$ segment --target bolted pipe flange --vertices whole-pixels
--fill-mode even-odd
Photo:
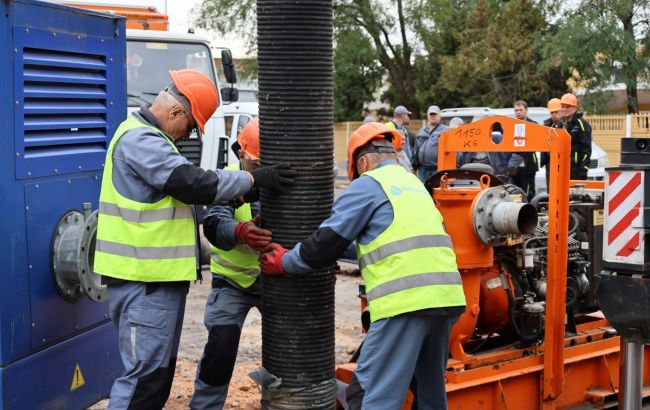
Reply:
[[[78,301],[84,293],[92,300],[96,302],[102,302],[107,300],[107,290],[105,285],[101,285],[100,276],[94,273],[93,266],[97,227],[98,211],[90,212],[90,203],[83,203],[84,213],[75,210],[67,211],[60,220],[54,234],[51,253],[52,271],[57,290],[63,299],[72,302]]]
[[[519,235],[531,233],[536,229],[538,221],[536,210],[532,205],[515,201],[508,191],[508,184],[484,189],[475,199],[472,208],[472,218],[475,233],[481,241],[490,246],[497,246],[504,242],[511,235]]]

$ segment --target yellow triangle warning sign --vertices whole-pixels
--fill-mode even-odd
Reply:
[[[75,370],[73,376],[70,391],[73,391],[79,388],[85,384],[85,381],[79,365],[80,364],[76,364]]]

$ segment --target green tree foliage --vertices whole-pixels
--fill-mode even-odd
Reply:
[[[373,92],[378,89],[384,70],[379,66],[372,47],[368,39],[357,31],[353,30],[344,30],[336,32],[336,43],[334,53],[334,116],[336,121],[359,120],[364,103],[373,100]]]
[[[547,100],[566,91],[566,86],[558,70],[551,66],[543,64],[542,48],[548,32],[548,26],[541,7],[532,0],[515,0],[507,2],[496,0],[477,0],[468,8],[464,18],[455,24],[463,29],[453,31],[452,35],[458,46],[455,53],[443,56],[442,67],[443,90],[457,94],[464,105],[473,106],[510,107],[515,100],[524,99],[531,105],[546,105]]]
[[[628,106],[631,112],[638,106],[636,96],[637,81],[648,79],[650,0],[580,0],[580,4],[554,0],[333,0],[335,37],[335,114],[337,119],[358,118],[363,102],[370,102],[373,92],[385,83],[388,87],[382,98],[392,106],[403,104],[417,115],[431,104],[447,107],[483,105],[495,107],[510,106],[515,99],[523,99],[534,105],[545,105],[549,98],[560,96],[568,90],[567,81],[571,76],[579,86],[599,90],[616,77],[622,78],[628,90]],[[221,33],[235,33],[248,40],[252,52],[256,46],[255,0],[204,0],[195,11],[197,25]],[[603,92],[585,99],[593,109],[603,110]]]
[[[626,85],[627,107],[630,113],[638,112],[637,84],[639,79],[647,78],[650,67],[650,0],[581,0],[577,8],[567,13],[564,19],[559,22],[559,31],[547,48],[550,58],[556,58],[563,70],[570,73],[580,87],[599,90],[613,82],[620,80]]]
[[[335,20],[335,26],[345,29],[356,30],[368,38],[373,47],[372,51],[380,64],[386,71],[388,81],[391,86],[391,91],[386,95],[393,105],[401,104],[409,107],[411,111],[418,112],[418,105],[416,101],[415,74],[413,63],[414,42],[419,42],[408,36],[411,25],[412,1],[404,0],[333,0]]]
[[[255,50],[256,46],[256,0],[203,0],[198,6],[193,9],[192,13],[195,17],[195,22],[198,27],[214,31],[219,34],[234,33],[246,40],[251,51]]]

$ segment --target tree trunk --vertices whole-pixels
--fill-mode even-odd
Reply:
[[[638,100],[637,83],[638,67],[635,36],[633,23],[634,9],[633,11],[634,3],[630,2],[628,10],[618,15],[623,25],[624,31],[632,41],[622,45],[626,50],[623,65],[623,79],[626,86],[626,105],[630,114],[638,112]]]

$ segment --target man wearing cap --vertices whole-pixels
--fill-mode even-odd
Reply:
[[[393,119],[385,123],[391,129],[396,130],[403,135],[403,148],[397,152],[398,162],[401,165],[409,172],[413,172],[412,164],[412,153],[411,146],[412,144],[409,137],[409,133],[407,126],[410,121],[409,115],[411,115],[411,112],[407,110],[405,106],[399,105],[394,110]]]
[[[583,118],[583,114],[578,111],[578,102],[576,96],[570,93],[566,93],[561,98],[561,109],[563,120],[563,128],[567,130],[571,136],[571,173],[570,178],[577,180],[586,180],[588,176],[588,172],[591,154],[592,130],[590,124]]]
[[[547,105],[547,109],[549,113],[550,117],[548,119],[544,120],[543,125],[548,127],[555,128],[562,128],[561,105],[561,100],[558,98],[553,98],[548,101]],[[540,167],[545,167],[546,180],[547,184],[547,191],[550,192],[549,188],[549,176],[550,156],[548,152],[542,152],[540,160]]]
[[[437,105],[428,106],[427,113],[427,125],[423,126],[418,132],[416,138],[415,147],[412,164],[417,171],[417,175],[420,180],[424,182],[437,171],[438,159],[438,143],[440,135],[450,128],[441,123],[440,109]]]
[[[120,124],[108,147],[100,194],[94,268],[108,288],[109,314],[119,333],[119,346],[124,372],[112,385],[109,409],[159,409],[164,406],[172,385],[189,281],[198,279],[198,238],[192,204],[213,204],[245,197],[252,198],[258,186],[280,191],[293,182],[295,171],[288,170],[286,164],[250,171],[206,171],[194,165],[180,155],[174,143],[189,137],[194,129],[202,131],[219,104],[217,91],[209,78],[195,70],[184,69],[170,72],[172,83],[158,94],[151,107],[143,107]]]
[[[208,297],[203,320],[208,331],[208,340],[198,365],[194,386],[194,393],[189,404],[190,409],[222,409],[225,402],[236,359],[241,331],[248,312],[254,307],[260,310],[261,284],[259,278],[260,271],[258,259],[259,251],[268,245],[271,239],[271,232],[258,227],[259,213],[259,202],[253,202],[236,208],[232,205],[224,204],[213,206],[203,220],[203,232],[212,245],[210,269],[212,273],[212,290]],[[238,150],[239,164],[234,164],[225,169],[252,171],[259,167],[259,122],[258,117],[248,122],[238,136]]]
[[[448,342],[451,328],[465,308],[465,297],[450,238],[445,232],[442,218],[431,197],[420,181],[397,164],[393,144],[401,138],[400,134],[380,122],[363,125],[353,133],[348,144],[348,176],[352,182],[333,205],[332,214],[316,231],[290,251],[272,242],[260,259],[262,273],[272,275],[306,275],[333,262],[355,241],[360,270],[366,287],[371,324],[361,350],[356,371],[341,400],[346,400],[349,409],[401,409],[413,375],[417,381],[416,397],[420,409],[447,409],[444,374],[448,356]]]

